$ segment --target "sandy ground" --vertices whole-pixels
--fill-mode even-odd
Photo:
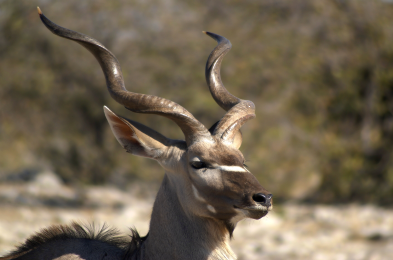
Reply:
[[[345,205],[337,206],[315,205],[302,205],[289,203],[282,205],[276,205],[273,211],[260,221],[248,220],[240,222],[234,234],[231,246],[241,260],[266,259],[311,259],[366,260],[392,259],[393,253],[393,209],[386,209],[368,205]],[[47,173],[38,176],[35,180],[28,182],[0,182],[0,255],[3,255],[36,231],[53,224],[68,223],[75,220],[84,223],[107,224],[120,230],[125,234],[129,234],[128,227],[136,227],[142,236],[147,233],[152,204],[158,187],[152,187],[145,184],[135,184],[125,191],[120,190],[113,187],[94,187],[70,188],[63,185],[51,174]]]

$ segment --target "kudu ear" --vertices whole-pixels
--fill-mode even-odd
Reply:
[[[232,146],[236,148],[237,149],[239,149],[242,143],[242,134],[240,130],[238,130],[234,137],[233,141],[231,145]]]
[[[242,134],[240,130],[241,129],[239,129],[234,136],[234,137],[230,145],[231,146],[237,149],[239,149],[242,143]],[[217,122],[210,127],[209,130],[210,133],[213,133],[219,122],[218,120]]]
[[[115,114],[108,108],[104,105],[104,112],[113,133],[116,138],[126,151],[132,154],[153,159],[159,159],[164,152],[167,148],[169,143],[169,139],[157,132],[152,129],[137,122],[127,119],[120,117]]]

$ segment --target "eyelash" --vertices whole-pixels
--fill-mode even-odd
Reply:
[[[248,164],[247,166],[245,162],[244,161],[243,166],[248,169]]]

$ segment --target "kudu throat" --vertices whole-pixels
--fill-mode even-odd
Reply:
[[[41,239],[48,232],[38,233],[38,242],[29,247],[23,247],[2,259],[14,259],[17,255],[34,249],[38,259],[69,259],[66,254],[75,254],[75,244],[79,244],[87,256],[76,255],[75,260],[112,259],[125,259],[171,260],[188,259],[193,260],[236,259],[228,244],[232,232],[237,223],[244,218],[261,219],[272,209],[272,194],[263,188],[255,177],[246,169],[244,157],[238,149],[242,142],[241,126],[251,119],[255,117],[255,105],[250,101],[239,99],[228,92],[221,81],[220,69],[223,58],[230,50],[232,44],[225,38],[214,33],[204,32],[218,43],[208,58],[205,71],[206,81],[211,94],[218,105],[226,111],[225,115],[209,129],[196,119],[192,114],[179,104],[161,97],[128,91],[125,87],[119,61],[107,48],[91,37],[62,27],[52,22],[38,9],[40,17],[45,26],[54,34],[80,44],[94,55],[100,65],[105,76],[108,90],[111,96],[120,104],[133,112],[159,115],[168,118],[177,124],[184,134],[184,140],[173,140],[144,125],[117,115],[104,106],[104,112],[114,136],[124,149],[131,154],[155,160],[165,169],[166,173],[153,207],[149,235],[141,239],[135,230],[130,243],[125,248],[122,243],[112,243],[116,238],[113,233],[103,232],[103,237],[91,235],[78,225],[69,232],[65,231],[67,227],[61,227],[56,235]],[[62,253],[50,243],[60,241],[58,248],[69,248],[70,252]],[[55,239],[66,236],[67,241]],[[89,253],[95,251],[95,256]],[[56,258],[51,256],[56,253]]]
[[[174,185],[171,181],[169,176],[165,175],[154,204],[151,218],[149,235],[143,246],[144,251],[147,259],[157,259],[159,255],[164,259],[232,259],[236,259],[234,254],[228,245],[230,235],[223,221],[218,220],[211,218],[197,216],[187,210],[187,207],[182,206]]]

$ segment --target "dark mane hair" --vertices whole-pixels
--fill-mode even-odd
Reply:
[[[69,225],[55,225],[44,229],[28,238],[23,244],[19,245],[16,249],[0,259],[11,259],[23,255],[32,250],[49,242],[52,242],[57,240],[76,239],[88,239],[102,242],[114,247],[121,249],[124,253],[123,259],[129,259],[139,250],[143,242],[147,237],[140,237],[139,233],[135,229],[131,229],[131,234],[129,237],[121,235],[117,229],[108,227],[105,223],[102,227],[96,227],[94,223],[93,224],[85,225],[73,222]]]

